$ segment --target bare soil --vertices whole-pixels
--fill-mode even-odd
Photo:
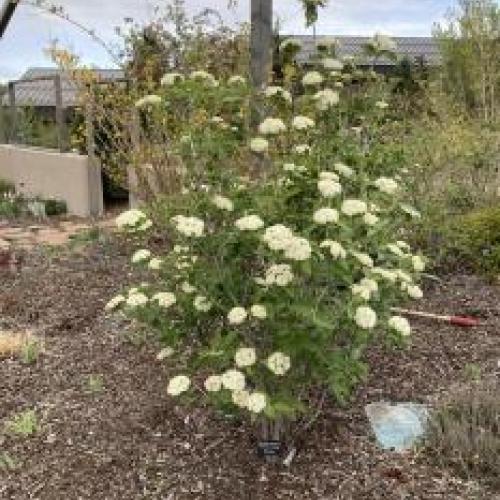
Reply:
[[[15,359],[0,360],[0,427],[15,414],[33,408],[41,421],[38,433],[24,439],[0,432],[0,500],[37,500],[234,499],[500,499],[499,493],[472,479],[468,481],[455,477],[453,471],[436,467],[421,451],[397,454],[378,449],[364,413],[365,403],[382,400],[432,403],[466,377],[464,368],[469,362],[479,365],[484,373],[495,374],[500,356],[500,288],[475,277],[458,275],[445,277],[443,284],[433,284],[421,308],[428,311],[473,314],[485,320],[481,327],[465,329],[427,321],[414,321],[413,345],[403,352],[374,348],[368,353],[372,367],[367,383],[357,392],[352,405],[345,409],[327,401],[322,415],[306,430],[296,427],[298,453],[290,468],[264,464],[256,454],[255,438],[246,423],[225,418],[206,408],[196,410],[178,407],[165,393],[170,364],[156,361],[157,346],[150,342],[139,344],[130,341],[127,323],[103,315],[103,306],[110,297],[132,278],[127,273],[127,247],[117,242],[89,244],[84,250],[47,252],[37,247],[26,255],[23,268],[18,273],[0,269],[0,329],[30,329],[45,338],[45,351],[32,366]],[[103,389],[90,391],[89,375],[102,375]],[[16,463],[14,468],[1,465],[2,454],[6,454]]]

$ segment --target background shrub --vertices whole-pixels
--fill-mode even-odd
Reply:
[[[428,451],[441,466],[451,466],[467,479],[482,479],[496,487],[500,486],[500,400],[498,396],[500,388],[497,380],[481,380],[457,391],[443,404],[438,407],[430,421],[426,443]]]

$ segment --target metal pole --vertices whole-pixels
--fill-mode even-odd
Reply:
[[[7,135],[7,141],[10,143],[15,143],[17,139],[17,116],[16,105],[15,86],[15,82],[9,82],[8,87],[9,102],[10,112],[10,129]]]
[[[95,216],[100,216],[104,211],[104,202],[101,167],[96,155],[94,119],[94,112],[95,108],[93,98],[91,95],[86,105],[85,112],[86,136],[86,146],[89,165],[88,174],[89,196],[89,203],[90,215]]]
[[[56,112],[57,138],[58,136],[58,147],[61,152],[67,151],[66,131],[65,114],[63,105],[62,82],[61,75],[59,74],[54,77]]]
[[[139,190],[139,180],[136,168],[137,157],[140,149],[141,137],[141,132],[140,117],[137,110],[134,106],[131,110],[130,131],[130,136],[133,154],[131,163],[127,167],[128,184],[129,194],[129,204],[130,208],[135,208],[140,205]]]

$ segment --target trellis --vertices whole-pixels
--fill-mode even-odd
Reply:
[[[0,131],[2,136],[7,143],[17,143],[18,135],[18,117],[17,112],[19,107],[16,96],[16,86],[24,84],[35,84],[41,82],[51,82],[53,91],[55,115],[55,120],[57,131],[57,147],[62,152],[69,150],[69,141],[67,128],[65,118],[65,109],[63,101],[62,79],[60,73],[53,76],[46,76],[27,78],[8,82],[8,94],[7,92],[10,126],[6,129]]]

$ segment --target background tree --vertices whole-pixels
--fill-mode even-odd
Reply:
[[[448,25],[436,27],[435,35],[440,42],[443,60],[443,68],[444,72],[443,83],[445,90],[449,91],[462,105],[466,111],[482,118],[485,122],[492,123],[498,119],[500,87],[500,8],[494,0],[460,0],[458,9],[451,16]]]

